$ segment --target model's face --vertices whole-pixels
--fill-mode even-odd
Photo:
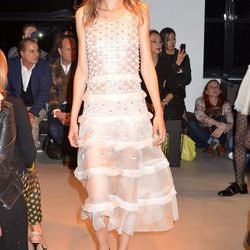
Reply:
[[[28,66],[33,65],[37,63],[39,58],[39,49],[37,43],[33,42],[26,42],[25,50],[20,52],[22,59],[23,64]]]
[[[162,48],[162,43],[160,35],[155,33],[152,33],[150,36],[150,41],[152,54],[157,54],[158,56],[161,52]]]
[[[31,37],[31,35],[33,32],[37,32],[37,29],[34,27],[27,27],[24,32],[23,36],[22,37],[23,39]]]
[[[206,90],[206,94],[210,97],[218,97],[221,93],[221,91],[219,83],[215,81],[213,81],[209,83]]]
[[[71,39],[64,39],[62,42],[62,48],[59,48],[58,51],[62,59],[64,64],[68,64],[75,60],[76,52],[76,43]]]
[[[165,43],[165,48],[168,50],[174,50],[176,45],[176,37],[174,33],[170,33],[166,35],[167,37]]]

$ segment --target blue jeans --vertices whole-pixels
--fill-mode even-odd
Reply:
[[[59,145],[64,155],[68,155],[76,161],[77,157],[77,149],[72,147],[71,146],[69,140],[68,141],[69,126],[65,125],[63,125],[59,119],[54,117],[51,113],[52,112],[48,112],[48,126],[49,136],[55,143]],[[62,104],[60,108],[62,112],[70,112],[71,110],[71,106],[66,104]]]
[[[196,145],[197,148],[201,148],[208,147],[209,145],[207,142],[211,136],[211,132],[209,132],[206,128],[202,127],[200,122],[196,120],[192,120],[188,122],[188,135],[195,141]],[[226,144],[226,135],[223,133],[218,139],[221,145],[222,144]],[[222,122],[226,123],[226,118],[223,116],[221,116],[216,119],[218,122]]]

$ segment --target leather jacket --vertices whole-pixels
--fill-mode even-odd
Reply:
[[[0,119],[0,200],[5,208],[10,209],[12,208],[16,201],[22,193],[22,183],[18,174],[17,169],[15,165],[15,150],[16,130],[13,106],[9,102],[3,101],[1,102]]]

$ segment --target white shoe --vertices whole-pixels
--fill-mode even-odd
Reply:
[[[233,156],[233,152],[231,152],[228,154],[228,159],[229,157],[232,161],[234,159]]]

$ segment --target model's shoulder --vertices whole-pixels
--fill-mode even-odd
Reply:
[[[75,14],[75,18],[78,19],[83,19],[84,11],[84,6],[82,6],[78,8]]]

